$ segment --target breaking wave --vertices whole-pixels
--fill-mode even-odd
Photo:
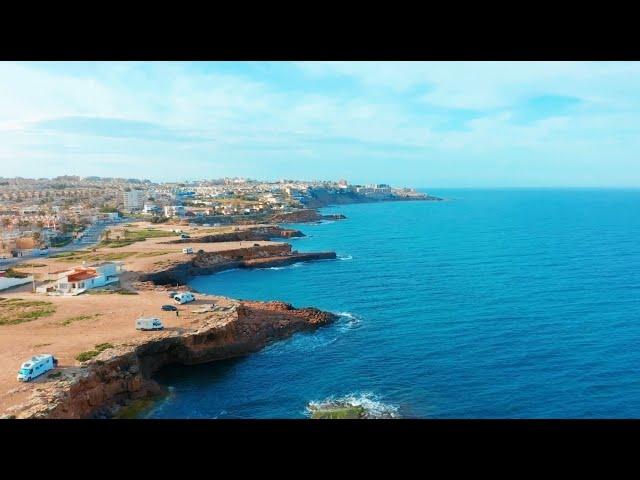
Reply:
[[[260,270],[281,270],[294,268],[298,268],[303,265],[303,262],[299,262],[290,265],[277,267],[269,267],[257,269]]]
[[[232,269],[228,269],[222,270],[221,271],[214,273],[217,275],[230,272],[241,270],[238,268],[230,268]]]
[[[351,260],[353,259],[352,255],[338,255],[337,258],[341,260]]]
[[[361,418],[368,419],[400,418],[398,407],[381,401],[380,397],[370,392],[365,392],[361,393],[351,393],[341,397],[330,397],[321,401],[312,401],[307,405],[305,413],[309,416],[319,409],[353,407],[361,407],[364,411]]]
[[[336,324],[338,325],[338,329],[342,332],[360,326],[362,319],[362,317],[356,314],[349,312],[332,312],[340,317]]]
[[[322,328],[312,332],[299,332],[286,339],[271,344],[264,348],[263,352],[269,354],[275,354],[284,353],[288,351],[311,351],[328,346],[338,340],[341,334],[358,327],[363,319],[358,315],[347,312],[332,312],[340,318],[334,323],[334,328]]]

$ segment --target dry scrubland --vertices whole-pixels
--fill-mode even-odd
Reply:
[[[163,304],[171,303],[165,288],[137,284],[138,274],[183,261],[189,257],[180,250],[185,247],[212,252],[236,249],[256,244],[265,245],[278,243],[267,241],[167,244],[163,242],[179,238],[170,228],[179,228],[193,236],[233,231],[229,228],[195,230],[188,227],[154,226],[143,221],[124,228],[128,231],[122,242],[110,234],[113,240],[122,244],[107,242],[92,250],[74,252],[15,266],[17,272],[39,275],[64,269],[78,264],[114,260],[123,261],[126,273],[121,276],[121,284],[116,288],[88,293],[73,297],[46,296],[32,293],[31,285],[25,285],[0,293],[0,413],[25,400],[44,383],[56,381],[61,371],[71,376],[82,365],[82,361],[92,358],[105,348],[125,344],[129,339],[163,334],[158,332],[139,332],[135,330],[135,319],[141,316],[155,316],[162,319],[167,331],[176,331],[198,323],[203,314],[195,312],[212,303],[230,305],[230,300],[221,297],[199,295],[196,302],[179,307],[179,315],[161,310]],[[52,353],[60,360],[59,369],[28,383],[17,383],[16,376],[21,363],[37,353]]]

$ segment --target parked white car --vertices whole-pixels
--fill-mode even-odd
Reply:
[[[54,356],[50,354],[40,354],[42,355],[37,355],[22,364],[17,376],[17,380],[25,382],[29,381],[56,367],[58,362]]]
[[[193,249],[192,247],[182,248],[182,253],[187,254],[193,254]]]
[[[156,318],[138,318],[136,321],[136,329],[145,331],[150,330],[162,330],[164,327],[160,319]]]
[[[184,293],[179,293],[177,294],[173,297],[176,302],[180,304],[188,303],[194,301],[195,301],[195,299],[194,295],[190,292],[182,292]]]

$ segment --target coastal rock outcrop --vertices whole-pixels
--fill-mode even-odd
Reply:
[[[331,205],[342,205],[358,203],[365,203],[395,201],[439,201],[443,200],[442,198],[420,193],[393,194],[367,195],[352,191],[345,191],[337,192],[324,189],[313,189],[305,204],[307,208],[312,209],[325,207]]]
[[[328,214],[324,215],[319,213],[317,210],[308,208],[285,213],[280,213],[272,215],[269,219],[270,222],[275,223],[301,223],[318,222],[324,220],[336,220],[347,219],[343,214]]]
[[[195,327],[187,331],[177,330],[160,333],[110,348],[80,367],[61,368],[61,379],[42,384],[27,403],[11,410],[14,418],[84,418],[112,416],[120,407],[133,400],[157,396],[163,392],[163,388],[152,379],[152,375],[163,366],[175,363],[188,365],[208,362],[240,356],[259,350],[272,341],[289,336],[296,332],[311,330],[330,323],[337,317],[333,314],[313,308],[295,308],[289,304],[281,302],[241,302],[225,313],[213,313],[204,319]]]
[[[182,243],[209,243],[239,241],[263,241],[270,240],[274,238],[293,238],[306,236],[301,231],[292,229],[287,229],[275,226],[262,226],[259,227],[231,232],[212,234],[194,238],[173,240],[165,243],[175,244]]]
[[[269,245],[258,245],[214,252],[199,251],[188,261],[183,261],[168,265],[164,265],[161,269],[140,275],[140,282],[150,281],[158,285],[185,284],[190,276],[211,274],[234,268],[262,268],[287,265],[303,261],[330,259],[336,259],[336,252],[314,252],[304,253],[293,251],[291,245],[286,243],[280,243]]]

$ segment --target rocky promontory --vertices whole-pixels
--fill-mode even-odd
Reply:
[[[140,275],[140,281],[149,281],[158,285],[185,284],[191,276],[212,274],[235,268],[263,268],[288,265],[304,261],[332,259],[336,258],[335,252],[314,252],[304,253],[293,251],[291,245],[286,243],[267,245],[258,245],[215,252],[198,251],[190,260],[176,262],[169,265],[164,265],[156,270]]]
[[[298,230],[284,228],[276,226],[259,226],[242,230],[238,228],[236,231],[211,234],[190,238],[172,240],[166,243],[174,244],[187,243],[212,243],[221,242],[244,241],[265,241],[277,238],[290,238],[305,237],[304,233]]]
[[[152,379],[153,374],[166,365],[178,363],[188,365],[210,362],[245,355],[259,350],[272,341],[290,336],[296,332],[312,330],[335,321],[336,315],[313,308],[295,308],[289,304],[281,302],[237,302],[229,308],[206,315],[197,324],[187,329],[178,329],[153,334],[132,340],[126,344],[114,345],[79,367],[66,367],[48,375],[57,378],[41,385],[27,402],[11,409],[10,418],[43,418],[54,419],[107,418],[116,414],[118,410],[134,401],[161,395],[164,389]]]
[[[310,197],[305,201],[305,207],[309,209],[321,208],[332,205],[342,205],[358,203],[367,203],[397,201],[442,201],[442,198],[426,194],[413,191],[396,191],[395,193],[379,194],[364,194],[351,190],[344,190],[338,191],[319,188],[310,190]]]
[[[310,208],[306,208],[284,213],[273,214],[268,220],[273,223],[302,223],[319,222],[323,220],[332,220],[347,219],[343,214],[330,214],[324,215],[320,213],[315,209]]]

